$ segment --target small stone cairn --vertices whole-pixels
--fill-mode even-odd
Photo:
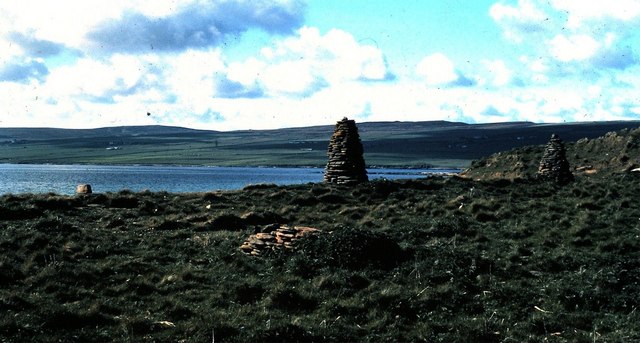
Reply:
[[[573,180],[574,177],[570,169],[569,163],[566,157],[566,152],[564,144],[560,138],[555,134],[553,134],[546,146],[542,159],[541,159],[538,171],[538,176],[540,179],[551,180],[561,184],[567,183]]]
[[[267,232],[262,232],[251,235],[240,247],[240,250],[246,254],[255,256],[259,256],[267,251],[271,251],[282,248],[291,249],[294,247],[295,241],[307,235],[320,233],[321,230],[314,228],[297,226],[293,227],[276,225],[272,226],[270,225],[265,228]]]
[[[330,140],[327,153],[328,157],[328,162],[325,169],[324,177],[324,181],[328,183],[345,184],[354,184],[368,181],[363,154],[363,148],[355,121],[345,117],[336,124],[334,132]]]

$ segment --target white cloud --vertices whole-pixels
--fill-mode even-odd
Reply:
[[[540,57],[532,59],[525,55],[519,57],[519,61],[524,66],[520,69],[522,74],[527,75],[527,79],[534,85],[539,85],[548,83],[550,79],[546,74],[550,71],[551,67],[549,65],[550,61],[546,58]]]
[[[254,57],[252,57],[242,62],[234,62],[229,65],[228,70],[228,75],[229,79],[240,83],[246,86],[254,85],[259,78],[264,69],[268,66],[266,63]]]
[[[48,95],[55,99],[59,99],[67,97],[73,97],[85,99],[91,98],[94,102],[109,103],[114,102],[116,96],[122,97],[139,93],[158,82],[158,75],[149,70],[149,65],[157,59],[153,56],[140,56],[114,55],[106,60],[98,60],[91,58],[84,58],[72,65],[68,65],[53,69],[47,80],[43,85],[43,89],[48,90]]]
[[[215,95],[215,84],[214,79],[215,73],[224,73],[226,67],[223,61],[219,50],[206,51],[196,50],[189,50],[174,57],[167,57],[164,63],[167,66],[164,72],[167,74],[166,85],[171,91],[181,99],[197,104],[202,102],[206,102]]]
[[[351,34],[340,30],[331,30],[321,39],[321,51],[316,52],[319,57],[323,56],[334,61],[339,61],[339,63],[331,63],[329,71],[331,73],[328,78],[331,80],[349,79],[354,80],[358,78],[372,80],[383,80],[389,73],[385,64],[384,57],[380,49],[369,45],[360,45]]]
[[[418,64],[416,68],[416,73],[424,79],[428,85],[445,85],[456,81],[459,77],[454,64],[447,56],[441,53],[434,53],[423,58]]]
[[[0,50],[2,50],[2,54],[0,54],[0,63],[3,64],[7,63],[10,59],[19,56],[23,56],[25,52],[19,45],[15,44],[2,34],[0,30]]]
[[[583,35],[571,35],[573,36],[558,35],[549,41],[550,49],[553,56],[558,60],[563,62],[580,61],[587,59],[593,56],[601,46],[595,39],[587,35],[581,34]]]
[[[530,69],[535,72],[542,73],[547,72],[545,71],[549,70],[549,67],[544,60],[540,59],[539,59],[532,61],[530,65]]]
[[[538,1],[528,0],[518,0],[517,5],[509,5],[502,2],[498,2],[491,6],[489,13],[493,20],[503,27],[506,37],[515,41],[520,42],[527,36],[533,33],[547,30],[549,23],[550,16],[540,7]]]
[[[630,21],[640,17],[640,1],[636,0],[597,1],[565,0],[552,0],[553,5],[557,10],[564,11],[568,14],[567,26],[574,29],[586,25],[593,21],[599,21],[609,19],[624,21]]]
[[[488,61],[483,61],[483,63],[487,69],[490,76],[492,80],[492,85],[500,87],[508,85],[512,80],[513,72],[508,68],[503,60],[494,60],[490,61],[486,60]]]
[[[391,77],[391,73],[387,66],[381,50],[372,46],[359,44],[350,33],[339,30],[331,30],[323,36],[317,28],[303,27],[296,35],[283,40],[270,47],[262,48],[260,57],[253,57],[241,62],[232,63],[229,67],[229,78],[245,85],[257,84],[264,88],[266,94],[273,96],[285,94],[295,96],[307,96],[324,88],[330,86],[334,87],[342,83],[354,81],[385,81]]]
[[[261,82],[270,94],[307,95],[315,92],[326,85],[320,74],[315,71],[307,61],[302,60],[298,61],[288,61],[268,66],[261,77]]]
[[[516,2],[499,1],[491,7],[490,14],[492,18],[502,29],[505,36],[517,42],[526,55],[520,58],[521,67],[513,78],[522,82],[522,86],[530,89],[540,86],[551,87],[560,83],[572,82],[570,88],[582,88],[614,78],[624,70],[635,69],[640,62],[637,42],[640,41],[640,31],[636,30],[640,22],[640,0],[624,0],[611,2],[599,1],[553,0],[549,1],[535,0],[520,0]],[[596,116],[597,110],[586,101],[583,106],[560,105],[557,101],[547,98],[545,108],[539,110],[543,119],[542,113],[550,113],[556,110],[555,116],[573,118],[574,113],[581,113],[577,118],[584,120],[591,117],[599,118],[603,115]],[[619,88],[619,85],[612,84],[612,88]],[[543,93],[549,98],[553,94]]]
[[[63,44],[91,54],[106,53],[111,51],[133,53],[154,49],[166,51],[184,50],[188,48],[207,48],[220,45],[228,35],[237,36],[250,29],[254,28],[277,34],[287,34],[301,26],[305,7],[301,0],[288,0],[276,1],[258,0],[254,1],[234,0],[215,1],[185,0],[178,2],[171,0],[148,1],[140,0],[85,1],[79,0],[67,0],[63,2],[31,0],[23,1],[4,1],[0,6],[0,36],[15,31],[41,39]]]
[[[104,20],[118,18],[126,9],[132,9],[133,2],[124,0],[100,1],[67,0],[63,3],[54,1],[22,0],[20,1],[4,1],[0,7],[0,20],[8,25],[0,25],[0,35],[11,30],[29,34],[39,39],[49,40],[55,42],[63,42],[70,47],[81,47],[85,41],[84,36],[94,25]]]
[[[293,36],[263,49],[261,54],[242,61],[227,63],[221,49],[192,49],[170,54],[113,54],[102,57],[84,56],[71,63],[52,68],[50,75],[39,86],[39,95],[44,105],[33,116],[22,107],[12,107],[16,114],[12,125],[34,121],[45,125],[52,122],[47,118],[52,112],[74,121],[77,127],[149,123],[215,128],[274,127],[308,123],[322,124],[330,114],[339,111],[345,115],[354,115],[369,95],[361,91],[370,83],[384,84],[391,76],[382,53],[378,48],[358,43],[351,35],[343,31],[332,30],[323,35],[316,28],[303,28]],[[361,94],[361,99],[354,106],[352,94]],[[146,119],[147,112],[154,114]],[[339,90],[349,90],[344,95]],[[20,93],[27,89],[20,86]]]

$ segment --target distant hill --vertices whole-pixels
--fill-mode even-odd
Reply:
[[[204,132],[202,131],[179,127],[163,126],[121,126],[119,127],[111,127],[91,129],[70,129],[48,128],[0,128],[0,140],[9,140],[13,139],[24,140],[42,140],[73,139],[81,139],[113,137],[148,135],[182,135],[197,132]]]
[[[323,166],[326,162],[326,150],[334,125],[320,126],[271,130],[247,130],[224,132],[162,126],[135,126],[92,129],[18,128],[0,128],[0,163],[65,163],[120,164],[165,164],[243,166]],[[365,151],[366,162],[372,166],[395,166],[468,167],[472,161],[497,152],[520,147],[544,144],[552,133],[558,133],[567,143],[584,138],[595,138],[608,132],[640,127],[640,121],[624,121],[548,124],[521,122],[486,124],[470,124],[441,121],[423,122],[367,122],[358,124]]]

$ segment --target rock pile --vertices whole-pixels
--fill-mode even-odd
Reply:
[[[566,157],[566,152],[565,147],[561,139],[555,134],[553,134],[550,139],[545,148],[545,150],[538,169],[538,177],[542,179],[551,180],[562,184],[572,181],[574,177],[570,169],[569,163]]]
[[[309,227],[291,227],[283,225],[281,226],[275,225],[277,226],[268,232],[262,232],[252,235],[240,246],[240,250],[245,253],[256,256],[260,256],[263,252],[283,248],[289,249],[293,248],[295,241],[300,238],[310,234],[315,234],[322,231],[318,229]]]
[[[355,121],[345,117],[336,124],[334,132],[330,140],[327,154],[328,156],[328,162],[325,169],[324,177],[324,181],[328,183],[345,184],[354,184],[368,181],[363,154],[363,148]]]

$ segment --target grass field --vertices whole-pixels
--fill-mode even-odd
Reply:
[[[88,130],[36,129],[0,129],[0,163],[38,163],[141,164],[215,165],[222,166],[323,166],[326,162],[326,149],[334,127],[326,126],[260,131],[241,131],[223,132],[192,130],[181,128],[148,126],[150,127],[125,127]],[[400,123],[388,122],[384,123],[360,123],[359,128],[364,147],[366,163],[372,166],[422,166],[466,168],[475,160],[496,152],[518,147],[545,143],[553,132],[559,134],[567,141],[574,141],[584,137],[592,138],[627,127],[640,127],[640,122],[614,122],[555,124],[512,123],[471,125],[459,123],[439,122]]]
[[[4,195],[0,200],[0,341],[59,342],[149,341],[168,342],[216,342],[366,341],[485,342],[628,342],[640,340],[640,239],[640,207],[636,206],[640,179],[635,173],[606,178],[581,177],[565,188],[532,180],[472,181],[455,177],[392,182],[377,181],[350,188],[316,184],[280,187],[263,186],[232,192],[182,194],[121,192],[82,197],[52,195]],[[300,241],[296,250],[255,257],[242,254],[238,248],[248,236],[274,221],[323,229],[324,235]]]

